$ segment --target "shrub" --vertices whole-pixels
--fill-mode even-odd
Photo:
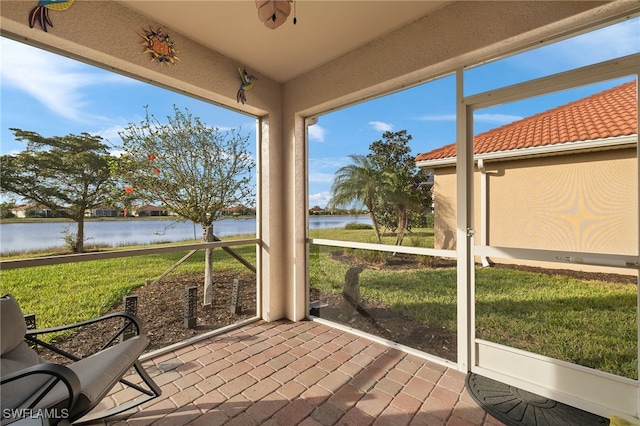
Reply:
[[[372,229],[372,225],[365,223],[354,222],[350,222],[345,225],[345,229],[348,230],[368,230]]]
[[[425,222],[426,228],[434,228],[434,213],[427,213],[429,214],[425,215]]]
[[[433,267],[433,258],[432,256],[422,255],[418,255],[418,261],[420,266],[429,268]]]

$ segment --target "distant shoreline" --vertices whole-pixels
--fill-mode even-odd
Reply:
[[[178,216],[130,216],[126,217],[93,217],[85,218],[85,222],[119,221],[142,220],[150,220],[163,221],[167,220],[178,221],[185,221]],[[7,223],[38,223],[61,222],[75,223],[73,220],[66,218],[7,218],[5,219],[0,219],[0,224]],[[243,215],[241,216],[222,216],[217,220],[228,219],[236,219],[240,220],[245,219],[255,219],[257,215]]]
[[[125,218],[92,218],[85,222],[84,236],[85,244],[101,247],[118,247],[124,245],[142,245],[189,240],[198,240],[202,235],[202,227],[190,221],[184,221],[176,217],[166,217]],[[65,235],[76,233],[76,223],[59,219],[39,219],[31,218],[6,221],[0,227],[0,254],[38,250],[43,250],[65,244]],[[213,223],[215,234],[219,237],[246,235],[257,235],[258,218],[254,216],[222,217]],[[322,229],[343,228],[350,222],[370,222],[369,216],[333,215],[322,216],[314,215],[309,217],[309,230]]]
[[[185,221],[178,216],[130,216],[126,217],[89,217],[85,218],[85,222],[116,221],[141,220],[154,220],[161,221],[165,220],[180,221]],[[59,222],[68,222],[73,223],[73,220],[66,218],[7,218],[3,219],[0,219],[0,224],[7,223],[36,223]],[[311,214],[312,217],[338,217],[361,216],[366,216],[365,212],[358,214]],[[246,215],[236,216],[228,215],[226,216],[222,216],[217,220],[228,219],[235,219],[239,220],[248,219],[256,219],[256,215]]]

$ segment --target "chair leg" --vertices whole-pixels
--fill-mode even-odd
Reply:
[[[142,379],[148,387],[151,393],[146,393],[154,398],[161,395],[161,389],[152,379],[144,368],[140,363],[140,361],[136,361],[134,364],[134,367],[138,374]]]
[[[153,380],[141,364],[140,361],[136,361],[133,366],[139,376],[146,385],[147,389],[139,385],[129,382],[128,380],[122,379],[118,382],[135,389],[143,394],[139,397],[118,406],[95,413],[90,413],[87,415],[74,422],[74,425],[79,425],[94,422],[97,420],[113,416],[119,414],[136,407],[161,395],[161,389]]]

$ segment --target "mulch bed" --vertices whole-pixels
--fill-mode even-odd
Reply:
[[[204,274],[194,274],[169,276],[156,283],[147,284],[134,290],[132,294],[138,296],[137,314],[150,341],[147,351],[153,351],[256,315],[255,274],[235,272],[216,272],[214,278],[212,306],[202,306]],[[321,294],[318,289],[311,288],[310,301],[321,301],[327,304],[315,312],[321,317],[449,360],[456,360],[456,334],[445,329],[431,326],[421,321],[407,317],[376,300],[363,298],[359,313],[343,319],[341,313],[342,294]],[[57,343],[65,349],[82,356],[95,352],[107,332],[118,328],[119,322],[88,327]],[[456,266],[451,261],[433,258],[428,266],[421,264],[418,256],[398,254],[383,264],[368,264],[366,268],[396,270],[429,267],[447,267]],[[587,280],[594,279],[609,282],[636,284],[636,278],[632,276],[600,274],[518,267],[525,270],[553,275],[561,274]],[[196,286],[198,295],[197,312],[197,326],[192,329],[184,326],[184,289],[188,286]],[[239,279],[241,283],[240,302],[241,314],[230,313],[231,291],[234,279]],[[332,254],[333,258],[347,264],[361,264],[361,261],[345,255],[343,251],[337,251]],[[109,312],[123,311],[121,302],[111,308]],[[496,266],[502,268],[516,268],[516,266]]]
[[[393,310],[388,306],[373,299],[363,298],[359,312],[348,318],[343,318],[340,306],[344,297],[339,294],[321,294],[318,289],[311,289],[310,296],[311,301],[323,301],[327,305],[318,309],[317,316],[385,339],[394,342],[449,360],[455,360],[457,348],[456,334],[443,328],[430,326],[426,323],[406,316]]]
[[[256,278],[254,274],[234,272],[215,272],[213,287],[213,302],[211,306],[203,306],[204,282],[204,274],[195,274],[168,276],[156,283],[146,284],[134,290],[131,294],[138,297],[136,316],[141,320],[143,329],[150,341],[146,351],[153,351],[240,321],[256,316]],[[95,352],[104,341],[104,337],[120,327],[119,319],[88,326],[76,332],[67,338],[57,341],[56,345],[74,354],[78,354],[82,357]],[[197,286],[197,301],[196,308],[197,322],[195,328],[186,328],[184,319],[185,287]],[[234,279],[240,279],[239,305],[241,309],[239,314],[231,313],[230,306]],[[108,312],[123,311],[122,303],[117,303]],[[44,357],[53,361],[61,362],[61,358],[44,353]]]

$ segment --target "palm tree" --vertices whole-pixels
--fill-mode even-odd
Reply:
[[[334,207],[350,206],[359,202],[366,207],[371,218],[374,230],[378,243],[382,242],[376,218],[378,202],[381,192],[382,173],[376,169],[369,157],[362,155],[349,155],[354,164],[347,165],[341,168],[336,172],[336,176],[331,188],[333,196],[330,204]]]

